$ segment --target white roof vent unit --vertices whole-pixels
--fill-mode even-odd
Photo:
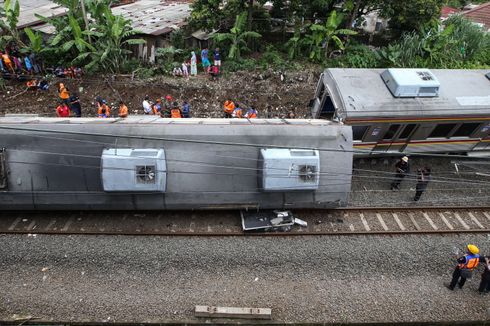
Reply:
[[[388,88],[394,97],[438,97],[439,91],[440,83],[434,74],[428,69],[405,69],[401,68],[397,69],[390,68],[381,73],[381,77]]]
[[[260,187],[265,191],[283,191],[285,192],[303,190],[314,190],[318,189],[319,185],[320,162],[318,150],[288,149],[261,149],[260,153],[259,178]]]
[[[166,192],[166,181],[167,175],[165,154],[163,149],[117,149],[111,148],[103,150],[101,163],[102,169],[102,182],[104,191],[111,192],[123,191],[130,192]]]

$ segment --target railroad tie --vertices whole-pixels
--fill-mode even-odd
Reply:
[[[365,218],[363,213],[360,213],[360,218],[364,226],[365,230],[369,232],[371,230],[369,225],[368,224],[366,219]]]
[[[429,223],[434,230],[438,230],[438,227],[437,226],[432,220],[426,212],[424,212],[423,215],[425,218]]]
[[[449,222],[446,218],[443,213],[439,212],[439,216],[440,216],[442,220],[445,224],[450,230],[453,230],[454,228]]]
[[[416,231],[420,231],[421,229],[417,222],[416,221],[413,215],[413,213],[409,213],[409,216],[412,223],[415,227],[418,230]]]
[[[397,214],[396,213],[392,213],[392,215],[394,219],[398,225],[401,230],[404,231],[406,230],[405,226],[402,224]]]
[[[485,228],[480,222],[474,215],[473,213],[469,212],[468,214],[473,222],[481,229],[485,229]]]
[[[381,225],[385,231],[388,231],[388,228],[383,219],[381,215],[382,214],[376,213],[376,215]]]
[[[470,228],[464,221],[460,216],[458,213],[454,213],[454,214],[456,218],[460,223],[466,230],[469,230]]]

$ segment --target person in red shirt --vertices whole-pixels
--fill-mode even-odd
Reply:
[[[70,112],[69,108],[66,103],[62,102],[61,102],[57,108],[56,111],[57,116],[60,117],[68,117],[70,116]]]

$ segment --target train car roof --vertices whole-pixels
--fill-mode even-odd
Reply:
[[[0,118],[0,124],[91,124],[110,124],[131,125],[135,124],[140,125],[164,125],[168,124],[177,125],[286,125],[317,126],[338,125],[337,123],[326,120],[314,119],[223,119],[201,118],[176,119],[168,118],[161,118],[156,116],[140,115],[134,115],[127,118],[94,118],[90,117],[84,118],[70,118],[48,117],[43,117],[33,114],[7,114]]]
[[[344,120],[363,118],[390,117],[399,117],[460,116],[475,116],[488,115],[490,111],[490,80],[485,76],[490,70],[472,70],[430,69],[440,82],[439,97],[433,97],[395,98],[381,78],[381,73],[387,69],[360,69],[328,68],[323,75],[323,81],[327,86],[336,110],[338,117]]]

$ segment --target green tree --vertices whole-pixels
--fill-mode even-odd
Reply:
[[[228,54],[228,58],[233,59],[241,59],[241,52],[248,49],[247,44],[247,39],[257,39],[261,37],[261,34],[251,31],[246,31],[247,17],[247,12],[243,12],[242,14],[236,16],[235,24],[231,29],[229,33],[217,33],[212,36],[214,40],[219,43],[229,43],[230,45]]]
[[[335,11],[332,11],[325,24],[312,24],[309,28],[311,33],[306,36],[306,41],[310,48],[310,59],[317,61],[321,61],[322,57],[322,51],[324,57],[327,59],[331,51],[330,43],[333,43],[338,49],[343,50],[345,49],[344,43],[339,36],[355,35],[358,33],[352,30],[339,28],[341,26],[343,19],[343,15],[339,14]]]
[[[0,47],[5,47],[9,43],[13,41],[20,45],[24,45],[23,44],[20,39],[19,34],[17,30],[18,19],[20,12],[20,5],[18,0],[15,0],[15,3],[12,3],[11,0],[5,0],[3,9],[2,10],[0,18],[0,28],[2,32],[0,36]],[[4,19],[1,18],[3,15]]]
[[[394,31],[400,34],[405,31],[420,31],[424,28],[437,26],[441,10],[443,4],[443,0],[384,0],[382,8],[382,15],[387,18],[389,18],[389,25]]]

